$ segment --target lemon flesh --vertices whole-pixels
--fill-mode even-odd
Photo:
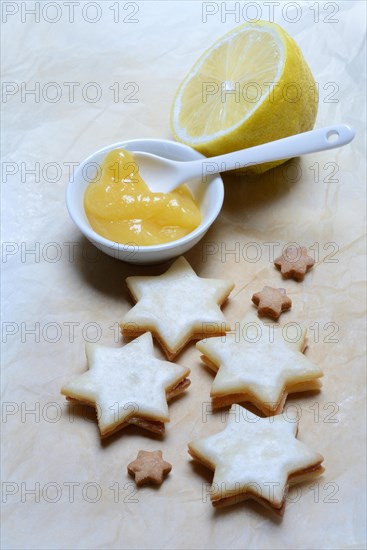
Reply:
[[[188,145],[207,156],[214,156],[254,146],[312,129],[316,118],[318,102],[317,89],[311,72],[297,44],[278,24],[264,22],[249,23],[236,28],[225,35],[203,54],[183,80],[175,96],[171,111],[171,126],[175,139]],[[260,173],[286,161],[282,160],[255,166],[251,170]]]

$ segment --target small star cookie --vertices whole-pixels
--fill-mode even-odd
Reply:
[[[306,273],[315,263],[313,258],[307,254],[307,248],[302,246],[302,247],[291,246],[286,248],[282,255],[274,260],[275,266],[280,270],[283,277],[287,279],[291,278],[297,281],[302,281]]]
[[[164,477],[171,471],[172,465],[164,460],[163,459],[161,450],[151,452],[142,450],[140,450],[136,459],[127,466],[128,472],[131,475],[135,477],[136,486],[139,486],[151,483],[157,485],[161,485]]]
[[[131,424],[135,424],[143,428],[160,434],[164,434],[164,423],[169,421],[167,400],[183,392],[190,384],[190,380],[186,378],[191,370],[179,365],[158,359],[154,355],[152,337],[150,333],[146,333],[120,348],[111,348],[89,343],[85,346],[89,370],[63,386],[60,392],[68,398],[96,407],[98,423],[102,439]]]
[[[324,457],[310,449],[303,443],[296,439],[298,422],[291,422],[281,414],[270,418],[260,418],[237,404],[231,407],[228,416],[228,421],[224,430],[208,437],[189,443],[189,455],[214,471],[213,483],[208,492],[213,506],[217,507],[232,504],[251,498],[280,515],[284,513],[286,495],[288,486],[314,477],[325,471],[321,465]]]
[[[258,312],[259,316],[266,316],[276,320],[279,318],[281,313],[290,309],[292,304],[291,299],[286,294],[286,290],[282,288],[273,288],[266,285],[261,292],[255,293],[252,297],[252,301],[258,308]]]
[[[204,363],[217,373],[212,385],[211,394],[213,407],[221,407],[235,403],[247,401],[255,405],[264,415],[272,415],[277,414],[283,410],[285,401],[289,393],[319,389],[320,384],[317,379],[323,375],[322,370],[305,357],[302,352],[305,348],[306,330],[296,325],[296,335],[281,327],[263,325],[249,313],[242,321],[236,324],[236,330],[231,333],[227,333],[225,337],[215,337],[200,341],[196,345],[197,349],[201,352]]]
[[[122,334],[133,337],[149,330],[158,340],[169,359],[173,359],[190,339],[197,339],[207,336],[222,334],[230,328],[219,307],[227,298],[234,286],[232,282],[227,280],[199,278],[184,257],[179,257],[165,273],[159,276],[134,276],[126,278],[127,286],[137,303],[125,316],[121,324]]]

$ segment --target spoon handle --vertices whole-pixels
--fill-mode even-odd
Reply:
[[[291,136],[275,141],[223,155],[212,157],[202,161],[194,161],[190,163],[194,169],[194,163],[198,169],[201,162],[202,168],[202,176],[208,176],[215,173],[227,171],[244,167],[272,161],[295,157],[301,155],[336,148],[351,142],[355,135],[355,130],[350,126],[343,124],[339,124],[314,130]]]

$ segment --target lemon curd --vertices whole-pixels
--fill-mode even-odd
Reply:
[[[123,149],[116,149],[107,154],[100,167],[99,173],[86,189],[84,197],[84,208],[89,221],[93,229],[102,236],[112,241],[123,244],[132,243],[141,246],[157,245],[173,241],[182,237],[193,231],[201,223],[201,216],[200,211],[188,188],[184,185],[169,193],[154,193],[150,191],[147,185],[140,176],[132,154]]]

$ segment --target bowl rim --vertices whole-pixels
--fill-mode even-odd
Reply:
[[[161,252],[185,245],[196,238],[205,233],[216,219],[222,207],[224,199],[224,185],[220,174],[216,174],[211,177],[211,180],[218,180],[219,188],[216,206],[210,216],[200,223],[198,227],[180,239],[157,245],[139,245],[133,241],[126,243],[118,243],[108,239],[100,235],[80,217],[75,202],[72,198],[74,187],[81,171],[86,164],[93,161],[95,156],[120,147],[122,148],[128,145],[144,142],[172,146],[194,152],[198,159],[206,157],[191,147],[177,141],[165,139],[146,138],[139,138],[137,139],[125,140],[113,143],[96,150],[81,161],[69,180],[66,188],[65,197],[67,209],[70,216],[73,221],[80,230],[91,242],[111,248],[117,251],[124,251],[139,250],[139,253],[144,253]],[[206,184],[210,185],[211,181]]]

